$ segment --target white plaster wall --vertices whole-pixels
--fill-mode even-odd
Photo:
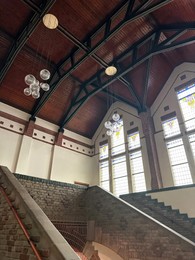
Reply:
[[[52,167],[51,174],[51,179],[54,180],[58,180],[63,182],[74,183],[74,181],[77,181],[90,184],[90,185],[94,185],[98,183],[98,176],[96,166],[97,168],[96,162],[93,157],[91,157],[75,152],[71,150],[65,149],[61,147],[55,146],[54,150]]]
[[[168,187],[173,186],[173,182],[171,170],[166,146],[164,140],[163,130],[162,128],[161,117],[174,111],[175,111],[179,122],[182,134],[186,135],[183,121],[175,91],[176,87],[186,83],[195,77],[195,67],[193,63],[184,63],[179,66],[175,68],[165,84],[162,90],[156,99],[154,103],[151,108],[151,114],[153,118],[156,132],[155,137],[160,167],[164,187]],[[189,158],[192,156],[189,148],[189,144],[183,138],[184,145],[187,149],[186,150],[187,155]],[[169,106],[169,111],[164,111],[164,106]],[[181,76],[185,75],[187,77],[183,80],[181,80]],[[189,166],[193,169],[194,165]],[[191,173],[194,174],[194,172]]]
[[[179,209],[180,211],[180,213],[187,213],[189,217],[191,217],[195,218],[195,208],[194,204],[195,192],[195,187],[191,187],[193,188],[182,188],[174,190],[157,192],[151,193],[147,193],[154,199],[158,199],[159,202],[164,202],[166,206],[172,206],[173,209]]]
[[[54,146],[54,142],[49,142],[52,137],[53,141],[56,138],[36,129],[36,137],[33,138],[23,135],[23,130],[25,127],[25,122],[28,123],[29,115],[19,110],[4,104],[0,102],[0,110],[18,118],[25,120],[24,125],[21,125],[16,122],[6,118],[1,118],[3,123],[0,127],[0,165],[6,165],[11,171],[26,175],[43,178],[66,182],[74,183],[74,181],[89,183],[90,185],[94,185],[98,184],[98,167],[97,162],[94,158],[86,155],[93,154],[93,149],[87,147],[84,145],[92,145],[92,140],[66,130],[65,129],[64,138],[69,137],[73,139],[72,141],[66,141],[73,149],[81,152],[84,150],[83,154],[74,151],[65,147]],[[57,133],[58,127],[41,119],[37,118],[36,125],[40,126],[53,131]],[[21,134],[16,133],[21,126],[22,128]],[[84,144],[77,144],[74,140]],[[10,124],[14,127],[9,128]]]
[[[48,179],[50,174],[50,170],[52,157],[52,152],[53,146],[49,144],[45,143],[35,139],[33,139],[32,142],[30,151],[29,156],[29,162],[27,171],[28,175],[32,176],[37,177]]]
[[[0,165],[3,165],[8,167],[11,171],[15,171],[16,163],[17,163],[18,155],[22,138],[22,136],[16,133],[0,128]]]

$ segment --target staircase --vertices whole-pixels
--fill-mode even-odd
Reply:
[[[87,231],[87,226],[85,204],[85,192],[86,188],[78,185],[70,184],[28,176],[18,174],[14,174],[26,189],[31,196],[41,208],[53,224],[74,250],[81,259],[85,259],[82,253],[86,243]]]
[[[158,200],[156,199],[152,199],[151,196],[146,196],[146,193],[135,193],[133,194],[121,195],[120,198],[152,217],[180,234],[185,237],[194,242],[195,242],[195,219],[193,218],[188,218],[188,214],[181,214],[178,209],[174,209],[173,210],[171,206],[167,206],[162,202],[158,202]]]
[[[80,259],[61,235],[41,209],[30,196],[26,190],[6,167],[0,167],[0,240],[0,260],[13,259],[28,260],[26,259],[39,260],[62,260],[67,259],[76,260]]]

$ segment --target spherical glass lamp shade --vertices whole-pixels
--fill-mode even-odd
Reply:
[[[24,78],[26,84],[29,85],[30,85],[34,83],[36,79],[32,74],[29,74],[25,76],[25,80]]]
[[[37,91],[41,90],[40,89],[40,86],[36,84],[38,83],[36,82],[34,82],[34,83],[30,85],[30,88],[32,92]]]
[[[39,86],[39,80],[35,79],[34,85],[35,84],[37,86]]]
[[[117,68],[113,66],[110,66],[106,68],[105,71],[106,75],[111,76],[115,75],[117,72]]]
[[[32,93],[32,92],[30,88],[26,88],[24,89],[24,93],[26,96],[30,96]]]
[[[45,91],[48,91],[50,88],[49,84],[47,83],[40,83],[40,87]]]
[[[51,29],[53,29],[57,28],[58,24],[58,20],[56,16],[52,14],[46,14],[45,16],[44,14],[43,21],[44,25],[48,28]]]
[[[115,122],[118,121],[119,121],[120,117],[121,116],[117,113],[114,113],[112,117],[112,118]]]
[[[110,136],[113,134],[113,131],[111,130],[107,130],[106,133],[109,137]]]
[[[109,121],[106,121],[104,124],[105,128],[109,129],[112,125],[113,124]]]
[[[44,69],[40,71],[40,75],[41,79],[46,80],[48,80],[50,77],[50,72],[46,69]]]
[[[32,92],[32,96],[34,99],[38,99],[40,96],[40,92],[38,91],[34,91]]]

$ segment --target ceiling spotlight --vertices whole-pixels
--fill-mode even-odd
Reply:
[[[117,72],[117,68],[114,66],[110,66],[106,68],[105,71],[105,72],[108,76],[112,76],[116,74]]]
[[[58,21],[57,17],[52,14],[46,14],[43,18],[43,22],[46,27],[50,29],[56,29],[58,25]]]

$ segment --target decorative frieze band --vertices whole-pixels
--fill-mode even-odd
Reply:
[[[0,111],[0,128],[2,128],[18,134],[25,135],[32,137],[34,139],[53,145],[57,145],[70,150],[89,156],[93,156],[94,154],[94,147],[77,140],[64,135],[62,135],[62,139],[57,142],[56,141],[58,137],[59,133],[43,127],[35,124],[35,122],[27,121],[21,119],[17,117],[11,115],[4,112]]]

